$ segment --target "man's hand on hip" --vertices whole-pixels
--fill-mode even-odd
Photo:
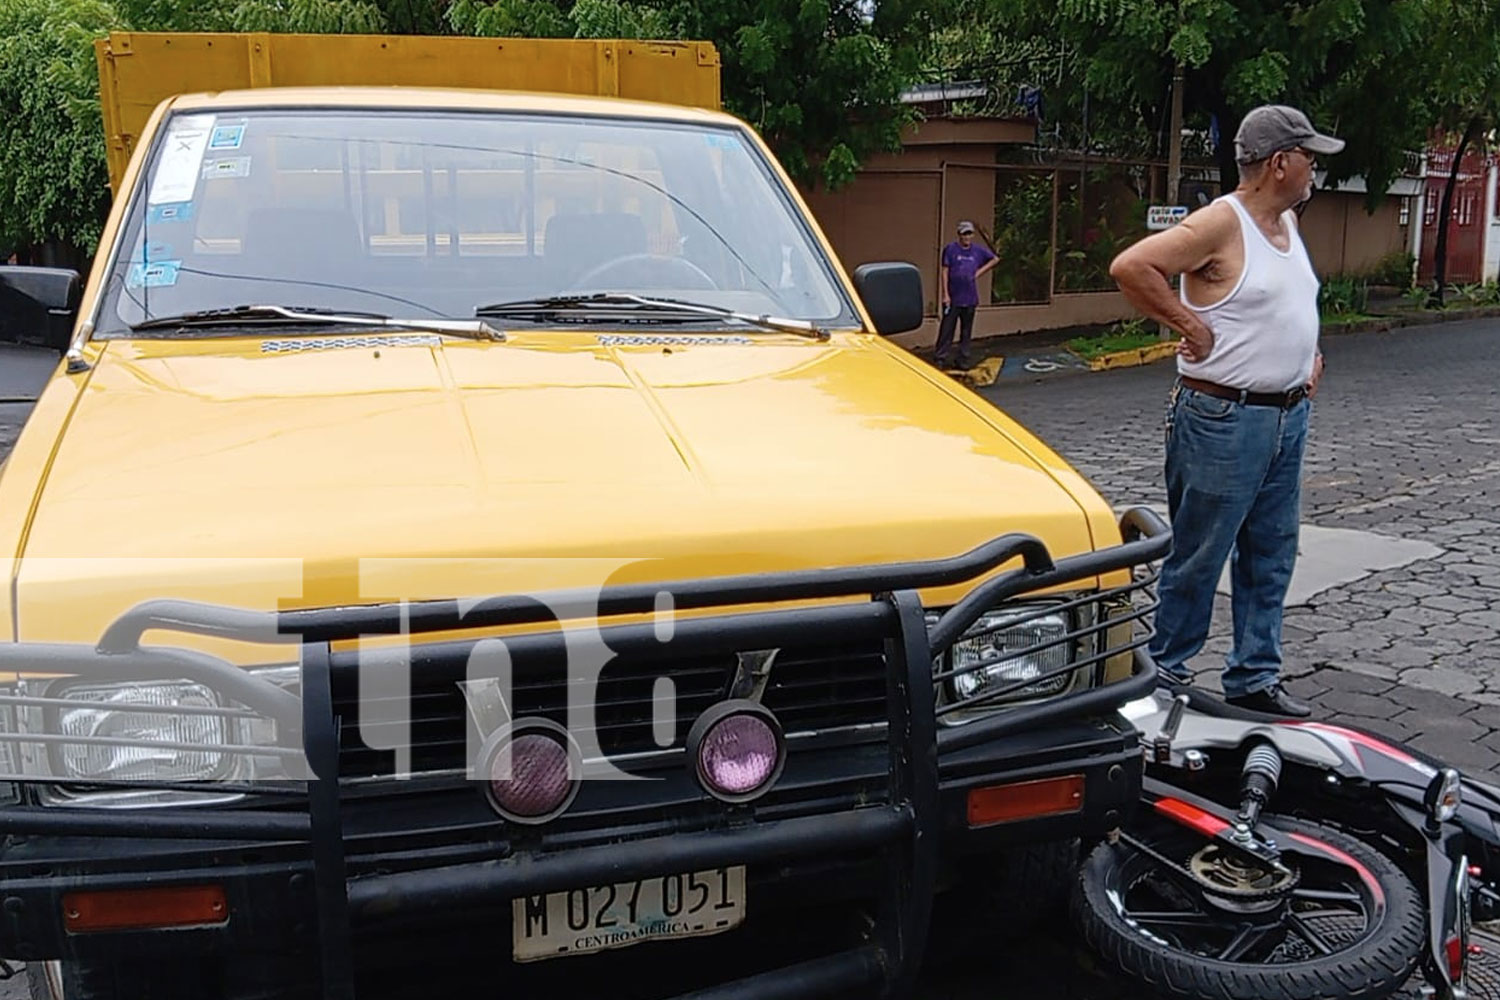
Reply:
[[[1311,376],[1307,384],[1307,397],[1311,399],[1315,398],[1317,393],[1320,381],[1324,371],[1324,356],[1320,353],[1316,355]]]
[[[1208,326],[1200,321],[1184,325],[1183,336],[1178,340],[1177,353],[1190,362],[1196,363],[1205,360],[1211,352],[1214,344],[1214,336]]]

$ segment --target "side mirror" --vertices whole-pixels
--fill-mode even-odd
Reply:
[[[82,286],[78,272],[67,269],[21,266],[0,266],[0,340],[49,347],[60,352],[66,350],[72,334],[80,302]]]
[[[921,275],[916,266],[903,262],[880,262],[861,265],[854,272],[854,283],[879,333],[883,335],[892,335],[915,329],[922,325],[924,306]]]

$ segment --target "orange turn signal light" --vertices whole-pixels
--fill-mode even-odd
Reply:
[[[225,895],[221,886],[167,887],[68,893],[62,898],[66,930],[73,933],[213,925],[227,922],[229,913]]]
[[[967,798],[967,818],[970,828],[1027,819],[1074,813],[1082,810],[1084,795],[1084,776],[1079,774],[970,789]]]

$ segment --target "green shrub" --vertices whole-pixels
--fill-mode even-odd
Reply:
[[[1401,249],[1385,255],[1369,268],[1364,277],[1368,284],[1390,286],[1402,289],[1412,288],[1415,263],[1413,255]]]
[[[1335,316],[1364,313],[1368,299],[1368,284],[1365,279],[1351,275],[1334,275],[1325,279],[1320,288],[1318,301],[1320,314],[1327,316]]]
[[[1065,346],[1071,351],[1086,360],[1117,351],[1132,350],[1152,346],[1162,341],[1153,324],[1143,317],[1137,317],[1114,324],[1105,332],[1095,335],[1078,337],[1067,341]]]
[[[1494,282],[1451,284],[1446,287],[1446,305],[1459,307],[1472,306],[1486,306],[1500,304],[1500,286]]]
[[[1418,285],[1414,285],[1403,292],[1402,297],[1407,304],[1414,308],[1425,308],[1432,292],[1431,288]]]

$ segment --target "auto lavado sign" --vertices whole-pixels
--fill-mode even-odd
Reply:
[[[1150,205],[1147,212],[1147,229],[1153,231],[1169,229],[1184,220],[1188,214],[1188,207],[1180,205]]]

